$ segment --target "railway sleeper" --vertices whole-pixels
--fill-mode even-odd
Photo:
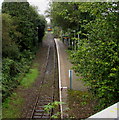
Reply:
[[[46,112],[42,109],[36,109],[35,112]]]
[[[39,119],[50,119],[50,116],[35,116],[32,118]]]
[[[34,116],[51,116],[47,113],[35,113]]]
[[[40,100],[40,102],[48,102],[48,103],[52,101],[47,99],[45,100]]]
[[[53,98],[51,97],[45,96],[40,99],[44,100],[45,99],[50,100]]]

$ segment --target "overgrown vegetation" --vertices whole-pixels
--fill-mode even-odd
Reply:
[[[36,67],[35,69],[31,69],[30,68],[29,73],[26,74],[26,75],[21,82],[21,85],[25,87],[26,88],[30,87],[30,86],[34,81],[37,77],[39,72],[38,73],[38,69]]]
[[[60,30],[62,35],[64,34],[68,34],[70,38],[68,41],[69,46],[70,50],[70,55],[71,61],[74,65],[73,69],[78,73],[91,89],[90,88],[91,91],[98,100],[99,102],[99,106],[98,104],[97,109],[102,109],[119,101],[118,93],[119,77],[119,39],[118,41],[119,36],[118,31],[119,33],[119,29],[118,24],[119,26],[118,17],[119,13],[118,9],[119,3],[77,3],[59,2],[61,3],[56,2],[51,4],[51,8],[49,12],[50,14],[51,19],[54,26],[59,27],[59,31]]]
[[[51,103],[49,103],[46,105],[44,107],[45,112],[49,114],[52,114],[52,110],[53,110],[59,107],[60,104],[66,104],[63,102],[55,101]],[[59,118],[61,113],[59,112],[54,113],[51,117],[52,118],[56,119]]]
[[[18,91],[14,91],[11,96],[7,98],[3,104],[3,108],[2,106],[3,110],[2,109],[3,113],[2,117],[5,118],[20,118],[22,113],[21,114],[21,110],[25,101],[24,100],[24,99]],[[25,75],[20,82],[21,86],[20,84],[20,89],[26,89],[30,87],[36,79],[36,78],[38,75],[39,70],[38,72],[38,66],[40,65],[36,64],[33,64],[33,68],[29,70],[30,71],[26,74]]]
[[[68,109],[69,118],[73,118],[77,119],[80,118],[85,119],[89,117],[90,116],[95,113],[94,108],[96,104],[96,100],[95,100],[93,95],[87,91],[80,91],[72,90],[68,90],[68,99],[67,101],[69,105],[69,111]]]
[[[21,98],[21,96],[16,93],[13,93],[10,98],[7,98],[3,104],[2,109],[3,113],[2,111],[3,115],[2,113],[2,118],[19,118],[20,116],[21,105],[23,104],[23,98]]]
[[[30,6],[28,2],[3,2],[2,7],[2,37],[3,45],[2,43],[3,49],[2,48],[3,54],[3,74],[2,85],[3,101],[12,93],[13,89],[17,87],[18,84],[20,84],[20,81],[24,75],[24,73],[28,72],[32,61],[38,48],[39,44],[42,40],[44,33],[46,22],[43,16],[39,15],[37,11],[36,7],[34,7]]]

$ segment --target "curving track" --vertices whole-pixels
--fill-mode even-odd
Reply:
[[[30,118],[41,119],[50,119],[53,114],[58,111],[59,111],[59,108],[55,109],[53,109],[49,112],[51,113],[46,113],[44,110],[44,105],[48,105],[46,104],[51,103],[57,100],[58,101],[59,99],[58,92],[59,94],[58,89],[58,70],[56,48],[55,43],[51,34],[49,32],[47,36],[48,36],[47,41],[44,41],[47,43],[48,41],[48,45],[47,56],[45,64],[44,71],[42,71],[41,85],[40,84],[39,91],[40,91],[37,97],[32,111],[31,116]]]

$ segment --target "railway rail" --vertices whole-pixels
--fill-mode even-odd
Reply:
[[[57,63],[57,58],[55,42],[53,41],[52,40],[53,44],[52,42],[53,45],[49,45],[48,49],[47,54],[46,62],[44,66],[45,66],[43,73],[43,77],[42,78],[40,87],[39,91],[40,91],[38,96],[37,97],[33,108],[32,113],[30,118],[37,119],[51,119],[51,117],[54,113],[54,109],[50,109],[52,110],[48,113],[46,113],[45,109],[44,111],[44,106],[48,104],[49,103],[55,102],[54,101],[59,99],[57,94],[60,92],[57,92],[56,94],[56,90],[58,90],[58,80]]]

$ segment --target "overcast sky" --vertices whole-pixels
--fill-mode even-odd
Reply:
[[[50,0],[27,0],[31,5],[38,6],[38,10],[40,11],[37,11],[41,14],[44,14],[45,13],[45,9],[46,11],[48,7],[48,4]],[[0,5],[3,1],[5,0],[0,0]],[[46,20],[49,21],[49,19]],[[10,1],[11,0],[9,0],[9,1]],[[12,1],[13,1],[14,0],[12,0]]]
[[[49,0],[26,0],[31,4],[32,4],[36,6],[38,6],[38,7],[40,11],[40,13],[44,14],[45,11],[48,7]]]
[[[48,9],[48,4],[50,0],[26,0],[32,5],[38,6],[38,9],[40,14],[44,14],[46,12],[44,11]],[[51,20],[47,19],[45,19],[49,22]]]

